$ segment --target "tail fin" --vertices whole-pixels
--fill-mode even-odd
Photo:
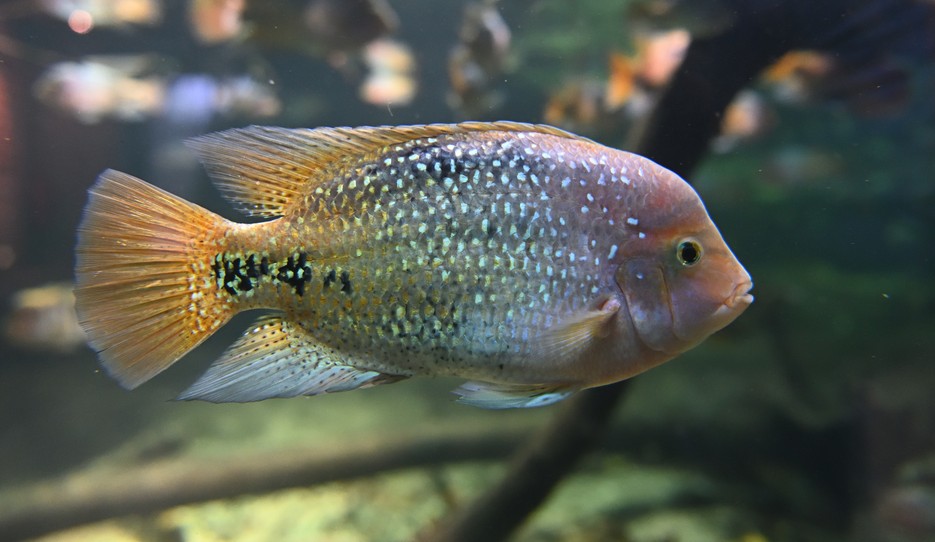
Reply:
[[[90,190],[90,195],[78,233],[76,273],[76,306],[81,324],[107,372],[127,388],[134,388],[167,368],[209,336],[232,316],[232,308],[216,296],[209,278],[211,256],[205,244],[215,242],[231,224],[225,219],[127,174],[107,169]]]

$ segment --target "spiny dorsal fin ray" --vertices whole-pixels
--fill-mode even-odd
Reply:
[[[252,326],[193,385],[178,397],[182,400],[198,399],[213,402],[248,402],[277,397],[291,397],[344,391],[398,381],[407,377],[387,374],[354,367],[351,360],[345,359],[338,353],[320,344],[303,327],[276,316],[262,318]]]
[[[237,208],[248,215],[270,218],[282,216],[291,204],[310,192],[311,186],[326,181],[321,171],[332,163],[357,159],[389,145],[400,144],[414,139],[464,133],[500,131],[541,133],[572,139],[583,139],[578,136],[550,126],[501,121],[448,124],[302,129],[256,126],[234,129],[194,138],[189,143],[206,167],[220,190]]]

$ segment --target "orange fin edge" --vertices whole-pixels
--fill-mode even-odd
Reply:
[[[200,158],[220,191],[239,210],[250,216],[272,218],[284,215],[294,202],[311,193],[314,187],[327,180],[324,170],[334,163],[356,159],[385,147],[417,139],[464,133],[501,131],[547,134],[570,139],[585,139],[563,130],[546,125],[504,121],[492,122],[468,122],[457,124],[404,125],[398,126],[317,128],[313,129],[252,126],[218,132],[190,139],[187,144]]]
[[[206,270],[209,255],[200,253],[200,246],[221,233],[227,222],[219,216],[125,173],[107,169],[89,190],[89,200],[79,227],[76,254],[76,309],[80,323],[107,372],[127,388],[134,388],[161,372],[203,341],[231,317],[231,311],[220,305],[203,277],[193,276],[193,270],[203,263]]]

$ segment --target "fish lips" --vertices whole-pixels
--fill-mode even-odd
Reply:
[[[754,300],[754,296],[749,293],[753,286],[752,280],[747,279],[737,283],[731,292],[708,318],[705,327],[707,332],[700,337],[699,342],[709,335],[725,327],[740,315]]]

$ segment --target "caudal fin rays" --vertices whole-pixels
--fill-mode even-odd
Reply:
[[[134,388],[166,369],[229,319],[231,312],[211,297],[212,293],[204,290],[204,277],[193,277],[192,270],[206,256],[202,253],[205,244],[219,234],[226,221],[217,215],[124,173],[107,170],[90,190],[89,201],[79,228],[76,255],[76,307],[81,325],[106,370],[125,387]]]

